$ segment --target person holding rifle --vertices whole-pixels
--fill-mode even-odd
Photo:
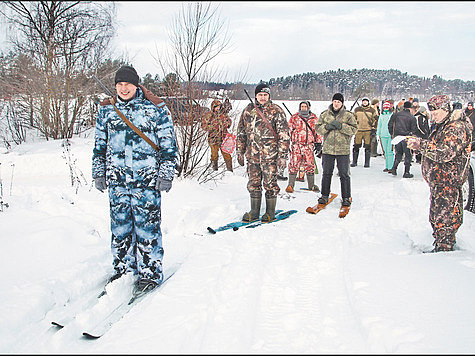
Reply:
[[[289,123],[291,146],[288,168],[289,174],[289,183],[286,192],[293,193],[295,183],[300,166],[302,165],[307,178],[308,189],[317,192],[321,191],[315,183],[315,167],[314,148],[316,144],[322,142],[322,136],[315,133],[315,125],[318,119],[316,115],[310,111],[309,102],[303,100],[299,105],[299,112],[291,116]]]
[[[237,129],[236,153],[238,163],[244,167],[244,156],[247,160],[247,172],[249,178],[247,188],[250,194],[251,210],[243,215],[242,220],[248,222],[259,220],[262,195],[262,186],[265,190],[266,210],[260,221],[267,222],[275,220],[275,212],[277,196],[280,190],[277,180],[278,169],[285,169],[287,160],[290,142],[289,129],[285,114],[282,108],[270,100],[270,88],[265,84],[258,84],[255,89],[255,101],[250,103],[242,112]]]
[[[134,292],[146,292],[158,286],[163,280],[162,260],[164,252],[162,245],[161,222],[161,193],[170,191],[174,176],[177,157],[177,147],[171,114],[163,101],[139,84],[139,76],[132,66],[123,66],[116,72],[115,81],[116,95],[101,102],[96,121],[95,142],[92,158],[92,175],[96,189],[102,192],[108,189],[110,207],[111,235],[111,246],[114,273],[108,281],[112,281],[127,273],[132,273],[137,276]]]

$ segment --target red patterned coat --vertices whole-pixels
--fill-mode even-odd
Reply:
[[[314,149],[315,143],[322,143],[323,139],[322,135],[317,135],[315,129],[315,125],[318,119],[314,113],[310,113],[309,118],[304,118],[299,113],[292,115],[289,121],[289,125],[291,144],[288,168],[289,174],[297,174],[299,170],[300,165],[303,165],[304,171],[307,173],[314,173],[315,171]]]

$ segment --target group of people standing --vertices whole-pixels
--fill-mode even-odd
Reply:
[[[362,104],[353,112],[346,110],[342,93],[335,93],[328,108],[318,116],[310,111],[310,101],[301,101],[298,110],[287,123],[283,109],[271,101],[270,88],[264,84],[259,84],[255,91],[255,102],[251,103],[242,111],[237,130],[237,160],[242,167],[247,157],[248,189],[251,200],[251,210],[243,215],[243,221],[253,221],[259,219],[263,187],[266,199],[266,212],[261,219],[265,223],[274,219],[277,196],[280,190],[276,180],[279,170],[283,170],[288,159],[289,183],[285,191],[292,193],[299,167],[303,165],[307,178],[309,190],[320,191],[315,182],[315,154],[321,149],[322,171],[320,205],[329,202],[332,175],[336,164],[340,181],[342,206],[350,206],[352,202],[350,178],[350,166],[357,166],[359,151],[363,146],[365,152],[364,167],[370,167],[370,158],[374,153],[374,142],[381,143],[386,166],[384,171],[396,176],[399,163],[404,162],[404,178],[414,178],[410,171],[413,151],[416,157],[416,162],[421,163],[423,176],[430,188],[431,194],[429,220],[433,229],[434,245],[432,252],[452,251],[455,244],[455,234],[463,220],[462,184],[467,180],[473,133],[473,102],[468,103],[466,111],[455,109],[447,95],[436,95],[427,102],[429,111],[420,105],[417,98],[405,101],[399,109],[394,110],[394,101],[384,100],[381,113],[375,101],[371,103],[368,97],[362,99]],[[353,144],[353,159],[350,164],[352,140]]]
[[[280,106],[272,102],[270,87],[260,83],[255,89],[255,99],[244,108],[239,120],[236,137],[236,154],[239,165],[244,166],[246,158],[251,210],[243,214],[242,221],[274,221],[279,186],[277,182],[278,172],[288,167],[289,179],[288,191],[293,190],[298,167],[303,165],[308,181],[308,189],[318,192],[319,188],[315,183],[315,153],[322,159],[321,195],[318,200],[322,205],[328,202],[333,171],[336,163],[341,185],[342,205],[351,205],[350,158],[352,139],[355,135],[352,166],[356,166],[360,147],[365,149],[365,167],[369,167],[372,137],[379,135],[385,156],[387,171],[395,175],[403,154],[413,150],[419,155],[423,174],[431,189],[430,221],[433,227],[434,251],[451,251],[455,243],[455,233],[462,223],[463,213],[461,187],[467,176],[472,137],[473,103],[469,103],[466,110],[454,109],[448,96],[436,95],[427,102],[433,123],[430,127],[427,114],[421,106],[417,111],[417,100],[405,103],[402,112],[392,113],[393,103],[384,101],[381,115],[366,97],[354,113],[346,109],[343,94],[335,93],[328,108],[318,116],[310,111],[311,102],[301,101],[298,112],[287,121],[285,113]],[[139,291],[151,290],[163,281],[162,261],[164,253],[161,230],[161,195],[172,188],[178,154],[172,116],[165,103],[139,83],[139,76],[132,66],[123,66],[115,74],[116,95],[103,101],[97,116],[92,162],[92,175],[96,188],[102,192],[108,189],[110,205],[111,240],[114,274],[110,282],[129,272],[138,276],[135,289]],[[231,125],[229,115],[230,103],[214,100],[210,112],[202,119],[202,128],[208,132],[212,169],[216,171],[220,146]],[[394,162],[391,162],[392,140],[397,136],[404,136],[403,140],[395,145]],[[233,171],[231,156],[221,151],[228,171]],[[265,214],[260,218],[263,189],[266,203]],[[411,162],[405,157],[405,177]]]

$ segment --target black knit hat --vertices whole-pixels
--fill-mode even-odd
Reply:
[[[332,98],[332,102],[333,100],[337,100],[343,103],[344,103],[344,99],[343,94],[339,93],[335,93]]]
[[[406,108],[410,108],[412,107],[412,103],[409,101],[405,101],[403,107]]]
[[[268,93],[270,97],[270,90],[269,86],[263,83],[259,84],[258,84],[255,89],[255,95],[256,95],[261,92]]]
[[[119,82],[127,82],[132,84],[136,86],[138,86],[139,81],[139,77],[136,71],[133,67],[129,66],[123,66],[116,72],[115,79],[115,85]]]

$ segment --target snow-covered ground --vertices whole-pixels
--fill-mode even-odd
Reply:
[[[175,180],[171,191],[162,196],[162,226],[165,254],[163,263],[166,271],[176,270],[175,274],[158,293],[149,295],[99,340],[86,340],[81,337],[83,326],[112,306],[110,300],[82,313],[62,330],[55,330],[51,322],[63,304],[75,304],[97,294],[111,273],[109,210],[107,195],[93,188],[90,176],[93,135],[71,139],[70,164],[61,140],[17,146],[10,152],[0,151],[3,202],[9,204],[0,213],[1,250],[0,305],[0,353],[234,354],[398,353],[415,354],[446,353],[474,353],[475,347],[475,215],[465,211],[464,222],[457,235],[457,250],[449,253],[425,254],[421,250],[430,250],[433,241],[428,220],[429,190],[416,163],[412,168],[414,179],[402,179],[402,165],[397,177],[382,172],[384,165],[383,157],[372,158],[370,168],[356,167],[351,169],[353,207],[345,219],[338,219],[339,197],[325,210],[316,215],[307,214],[304,209],[315,204],[319,194],[297,191],[307,183],[297,182],[295,194],[280,194],[277,209],[297,209],[298,213],[283,221],[253,229],[230,230],[213,235],[207,233],[207,226],[215,227],[239,218],[250,208],[245,167],[236,166],[233,174],[225,173],[217,180],[200,185],[192,180]],[[123,278],[107,292],[110,299],[126,294],[131,278]],[[70,167],[77,168],[75,175],[81,178],[81,184],[71,185]],[[335,174],[331,190],[340,195],[339,177]],[[327,107],[328,102],[311,105],[317,114]],[[315,181],[320,185],[321,161],[317,160],[319,171]],[[299,102],[286,102],[293,112]],[[280,181],[282,193],[287,183]]]

